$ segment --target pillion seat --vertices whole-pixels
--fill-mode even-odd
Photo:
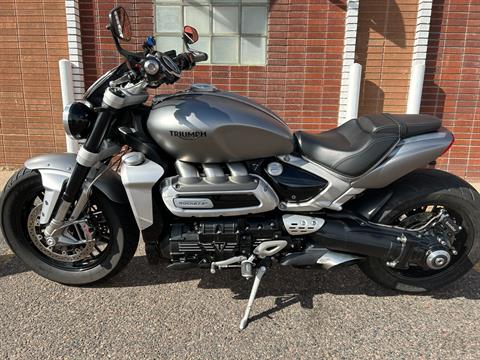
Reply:
[[[295,136],[299,149],[305,157],[338,173],[348,176],[358,176],[365,172],[369,169],[384,156],[386,152],[400,140],[417,135],[437,131],[441,126],[441,120],[435,116],[427,115],[407,115],[375,114],[353,119],[334,129],[318,134],[312,134],[302,131],[296,132]]]

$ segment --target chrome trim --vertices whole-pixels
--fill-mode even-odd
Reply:
[[[226,176],[220,165],[216,164],[202,164],[202,167],[204,171],[206,178],[207,181],[213,183],[218,183],[225,182],[226,178]]]
[[[149,75],[155,75],[159,72],[160,68],[160,66],[159,62],[155,59],[149,58],[151,59],[146,60],[144,64],[144,68],[145,72]]]
[[[229,169],[231,176],[236,177],[248,176],[248,171],[244,164],[237,162],[233,163],[228,163],[226,164],[228,169]]]
[[[141,104],[147,100],[149,95],[145,89],[148,84],[145,80],[143,80],[135,84],[128,84],[124,87],[118,87],[112,88],[110,87],[106,89],[103,98],[103,104],[115,109],[121,109],[125,107]],[[121,95],[115,94],[117,93],[121,93]]]
[[[441,269],[445,267],[450,263],[451,259],[451,254],[444,250],[437,250],[430,253],[427,258],[426,261],[427,266],[432,269],[437,270]]]
[[[200,175],[194,165],[178,160],[175,163],[175,168],[177,172],[181,178],[194,178],[196,179],[200,177]]]
[[[64,129],[67,135],[71,138],[75,140],[77,140],[72,134],[69,127],[69,123],[68,118],[69,120],[69,115],[70,107],[72,106],[73,102],[72,102],[68,104],[67,104],[64,109],[62,115],[62,117]]]
[[[267,166],[267,173],[272,176],[278,176],[282,174],[283,172],[283,166],[280,162],[276,162],[276,161],[274,162],[270,162]]]
[[[313,233],[317,231],[325,224],[325,220],[321,218],[307,216],[294,214],[288,214],[282,216],[283,223],[286,230],[290,235],[302,235],[309,234]]]
[[[228,169],[230,173],[230,180],[237,183],[247,183],[251,180],[249,176],[248,171],[244,164],[239,162],[235,162],[233,163],[228,163],[226,164]]]
[[[285,240],[272,240],[268,241],[265,241],[261,243],[253,250],[253,254],[257,256],[261,259],[272,256],[278,253],[285,248],[288,244],[289,243]]]
[[[82,146],[77,153],[76,162],[85,167],[91,167],[97,162],[99,157],[99,153],[94,153],[87,150]]]
[[[165,179],[162,183],[162,197],[166,206],[172,214],[181,217],[205,217],[228,216],[235,216],[267,212],[275,209],[279,203],[278,197],[274,191],[266,181],[255,175],[250,175],[254,179],[251,185],[258,184],[250,189],[245,189],[245,184],[239,184],[225,180],[225,184],[232,188],[232,190],[214,190],[224,184],[209,184],[205,186],[205,190],[197,191],[199,190],[188,191],[188,187],[197,185],[188,185],[182,184],[181,191],[176,190],[178,183],[174,181],[175,177]],[[180,196],[187,196],[192,197],[208,195],[223,195],[226,194],[239,194],[254,195],[260,203],[260,205],[240,208],[214,209],[183,209],[175,206],[174,200]],[[242,190],[235,189],[235,187],[243,188]]]
[[[173,201],[175,206],[179,208],[186,209],[210,209],[214,208],[213,202],[209,199],[205,198],[175,198]]]
[[[332,251],[330,250],[322,256],[317,260],[317,264],[322,265],[326,269],[330,269],[337,266],[342,265],[349,265],[349,263],[357,261],[364,259],[364,258],[356,255],[345,253]]]
[[[145,161],[145,157],[143,153],[139,152],[132,152],[127,154],[122,157],[122,161],[128,166],[135,166],[140,165]]]

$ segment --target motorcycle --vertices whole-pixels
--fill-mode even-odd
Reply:
[[[480,259],[480,197],[472,186],[452,174],[426,167],[453,146],[454,138],[437,117],[426,115],[373,114],[353,119],[334,129],[318,134],[300,131],[292,133],[280,117],[265,107],[249,99],[207,84],[195,84],[185,91],[155,96],[149,106],[147,89],[175,83],[183,72],[208,59],[208,54],[190,48],[198,39],[198,32],[190,25],[183,28],[184,53],[156,51],[154,38],[148,37],[141,52],[128,52],[120,43],[131,39],[130,21],[125,10],[119,6],[110,12],[109,28],[116,48],[125,61],[99,78],[86,92],[82,101],[72,103],[65,108],[63,119],[66,132],[75,139],[84,142],[77,154],[50,154],[33,157],[9,181],[1,198],[1,227],[5,238],[14,253],[34,271],[45,278],[68,285],[84,285],[107,279],[126,266],[135,254],[141,232],[149,264],[159,264],[163,258],[168,260],[168,269],[207,268],[213,274],[222,269],[239,268],[242,277],[254,280],[240,328],[245,329],[262,276],[272,265],[327,269],[357,264],[368,277],[388,288],[410,292],[430,291],[459,279]]]

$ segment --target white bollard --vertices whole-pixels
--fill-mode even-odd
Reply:
[[[407,114],[419,114],[420,110],[424,79],[425,71],[425,64],[421,63],[417,63],[412,65],[411,75],[409,88],[407,108]]]
[[[360,93],[360,88],[362,72],[362,67],[359,63],[354,63],[350,65],[349,76],[348,93],[347,102],[345,122],[358,117],[358,112]]]
[[[61,88],[63,108],[64,108],[75,100],[74,95],[73,83],[72,74],[72,66],[70,60],[63,59],[59,61],[60,80],[61,82]],[[77,142],[66,134],[66,138],[67,152],[74,153],[78,153],[79,146]]]

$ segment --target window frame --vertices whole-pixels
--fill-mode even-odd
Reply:
[[[208,49],[209,61],[202,64],[225,66],[266,66],[268,59],[268,44],[269,28],[268,24],[270,5],[270,0],[264,2],[252,0],[239,0],[233,1],[211,0],[180,0],[174,1],[170,0],[156,0],[154,4],[154,35],[156,39],[162,36],[169,37],[179,36],[181,39],[182,33],[177,31],[173,32],[157,31],[157,6],[176,6],[181,8],[181,19],[182,27],[190,24],[186,24],[186,7],[209,7],[208,18],[209,22],[208,31],[208,35],[199,31],[199,35],[200,39],[204,36],[208,37]],[[238,9],[237,13],[238,28],[236,33],[214,33],[214,7],[235,7]],[[265,34],[256,34],[242,33],[243,26],[242,21],[244,7],[257,7],[266,10],[266,27]],[[236,38],[237,42],[237,58],[235,62],[213,62],[213,39],[216,37],[224,38],[229,37]],[[264,56],[262,62],[254,62],[242,63],[242,38],[259,38],[265,40]],[[182,50],[186,50],[185,46],[182,41]],[[193,50],[196,45],[192,45]]]

